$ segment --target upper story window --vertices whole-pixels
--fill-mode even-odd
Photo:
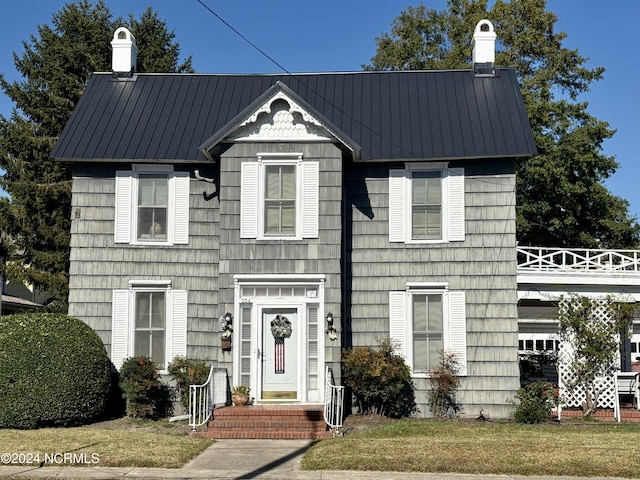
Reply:
[[[259,154],[256,162],[242,162],[241,171],[241,238],[251,238],[268,240],[275,239],[298,239],[318,237],[319,191],[319,161],[304,161],[301,154]]]
[[[169,201],[169,182],[168,173],[140,173],[138,176],[138,187],[137,210],[138,221],[137,224],[137,239],[140,241],[156,241],[167,242],[167,213]]]
[[[296,165],[279,165],[264,165],[265,176],[264,221],[264,232],[265,236],[271,235],[280,236],[294,236],[296,232]]]
[[[411,179],[411,240],[437,240],[442,239],[442,184],[441,171],[418,171],[412,172]]]
[[[116,171],[115,227],[114,232],[115,243],[169,245],[188,243],[189,216],[189,198],[190,178],[188,172],[174,172],[172,166],[144,165],[134,165],[131,171]]]
[[[406,169],[390,169],[389,182],[389,242],[420,243],[463,241],[465,236],[464,221],[464,168],[436,168],[432,166],[408,165]]]

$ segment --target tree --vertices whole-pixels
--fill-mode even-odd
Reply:
[[[618,168],[615,159],[602,153],[602,143],[615,133],[608,124],[588,114],[586,102],[578,102],[579,95],[587,91],[591,83],[603,78],[604,68],[587,69],[584,65],[586,61],[577,51],[562,46],[566,34],[555,30],[556,15],[546,10],[546,0],[496,0],[492,8],[488,8],[488,0],[449,0],[445,11],[430,10],[423,5],[407,8],[392,23],[391,34],[384,33],[376,38],[377,50],[366,70],[471,68],[472,59],[472,36],[476,23],[484,17],[491,20],[498,35],[496,65],[515,66],[538,149],[537,157],[517,161],[517,234],[519,243],[542,246],[601,247],[619,248],[640,246],[640,223],[629,215],[627,201],[610,193],[603,183]]]
[[[598,379],[611,375],[616,369],[621,340],[628,336],[635,304],[616,302],[612,297],[596,299],[573,295],[568,298],[562,299],[559,305],[559,314],[560,340],[566,345],[562,348],[568,352],[568,360],[563,377],[570,394],[574,392],[584,392],[585,398],[582,404],[583,416],[589,416],[595,412],[600,394],[607,388]]]
[[[14,64],[23,80],[10,82],[0,74],[0,88],[13,100],[15,107],[10,119],[0,116],[0,168],[6,171],[0,178],[0,186],[10,194],[11,202],[0,204],[0,229],[14,241],[13,257],[20,260],[6,266],[6,277],[13,282],[28,283],[48,292],[53,298],[48,310],[66,312],[68,285],[71,202],[71,164],[49,160],[49,154],[94,71],[110,71],[111,48],[110,43],[115,29],[125,22],[119,18],[115,19],[104,1],[77,0],[66,4],[52,16],[51,25],[38,25],[36,34],[25,41],[22,55],[14,54]],[[138,71],[191,71],[191,57],[178,65],[179,45],[174,39],[175,35],[149,6],[138,21],[130,15],[129,23],[141,47],[153,46],[152,51],[139,54]]]
[[[192,56],[188,57],[182,64],[178,65],[178,61],[180,50],[179,44],[174,42],[175,32],[169,31],[165,21],[159,18],[157,13],[149,6],[141,15],[139,21],[130,13],[129,18],[129,28],[135,38],[138,49],[136,68],[138,72],[162,72],[193,73],[192,62]]]

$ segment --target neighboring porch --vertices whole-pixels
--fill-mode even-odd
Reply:
[[[517,247],[518,269],[519,349],[522,385],[543,379],[563,387],[571,383],[574,375],[570,367],[572,352],[559,338],[558,307],[572,294],[598,299],[604,299],[609,296],[622,302],[637,303],[630,329],[630,338],[621,340],[619,367],[601,378],[599,386],[600,394],[597,405],[598,409],[594,417],[601,420],[640,421],[640,414],[638,410],[640,359],[640,265],[640,250],[608,250],[529,247]],[[586,394],[578,389],[567,400],[559,413],[564,418],[583,415],[580,407]],[[605,311],[599,311],[598,319],[604,322],[609,321]]]

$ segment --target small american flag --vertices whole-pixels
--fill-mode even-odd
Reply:
[[[275,374],[285,374],[285,338],[274,338],[274,360]]]

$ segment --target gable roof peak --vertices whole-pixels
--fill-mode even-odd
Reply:
[[[286,141],[337,142],[352,153],[355,158],[359,158],[360,146],[340,130],[298,95],[281,80],[277,80],[273,85],[221,129],[212,136],[199,147],[205,157],[213,160],[213,152],[222,142],[255,141]]]

